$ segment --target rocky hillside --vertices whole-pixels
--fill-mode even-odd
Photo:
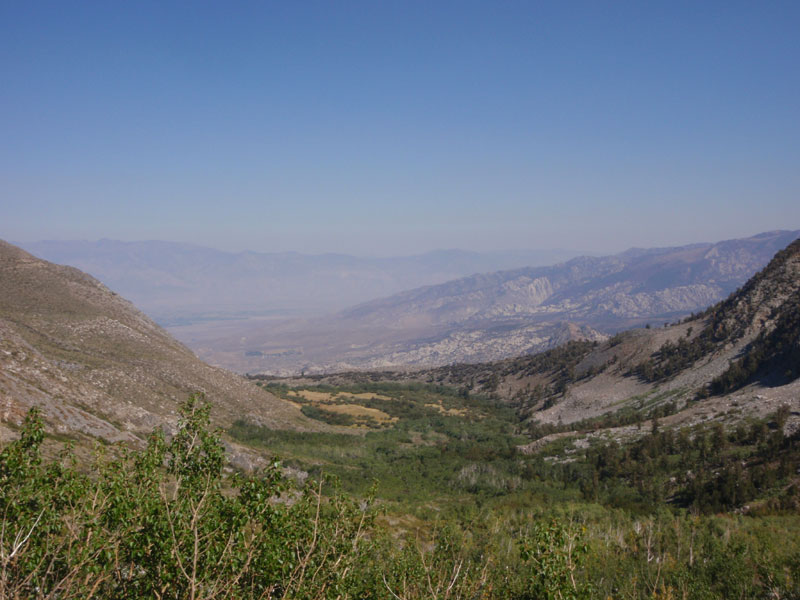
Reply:
[[[546,352],[488,363],[457,365],[413,372],[350,373],[318,377],[307,381],[338,383],[349,381],[418,381],[458,387],[466,391],[488,394],[513,405],[532,427],[553,431],[578,428],[588,430],[624,427],[657,417],[676,422],[696,422],[706,420],[736,421],[751,415],[764,416],[787,404],[795,427],[800,419],[800,239],[776,254],[770,263],[729,297],[697,315],[665,327],[633,329],[616,335],[605,342],[570,342]]]
[[[471,276],[439,285],[424,287],[356,306],[330,318],[250,328],[234,336],[200,342],[194,347],[207,359],[236,370],[280,374],[299,372],[328,372],[353,368],[368,369],[433,366],[464,362],[479,362],[545,350],[570,340],[601,341],[615,332],[646,323],[662,325],[700,311],[727,296],[767,263],[774,254],[799,237],[800,231],[777,231],[742,239],[672,248],[638,249],[603,258],[581,257],[556,266],[518,269]],[[190,336],[183,341],[195,343]]]
[[[51,429],[62,434],[95,436],[110,441],[126,440],[133,442],[159,425],[174,419],[177,405],[194,392],[201,392],[211,401],[217,423],[224,425],[243,415],[277,428],[319,428],[291,406],[234,374],[205,364],[129,303],[96,280],[77,269],[47,263],[10,244],[0,241],[0,437],[9,436],[31,406],[40,406]]]

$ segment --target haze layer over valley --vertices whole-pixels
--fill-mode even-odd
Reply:
[[[484,253],[458,250],[439,250],[411,256],[373,258],[334,253],[312,255],[298,252],[264,253],[247,251],[235,253],[191,244],[156,241],[126,242],[111,240],[93,241],[43,241],[18,244],[33,254],[54,263],[69,265],[87,272],[127,299],[162,325],[204,323],[207,330],[210,322],[251,317],[268,318],[315,315],[333,312],[352,305],[421,286],[439,283],[480,272],[551,264],[577,256],[579,252],[567,250],[526,250]]]
[[[799,236],[800,231],[774,231],[742,239],[669,248],[634,249],[608,257],[580,257],[550,267],[532,267],[474,275],[438,285],[422,287],[350,308],[328,317],[241,325],[231,322],[221,337],[200,327],[174,327],[170,331],[208,361],[241,372],[280,374],[331,372],[349,369],[376,369],[400,367],[422,367],[491,360],[541,351],[571,340],[601,340],[617,331],[646,323],[660,325],[702,310],[738,288],[783,248]]]

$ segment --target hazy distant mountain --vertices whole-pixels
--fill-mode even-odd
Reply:
[[[484,271],[554,263],[576,256],[576,252],[557,250],[479,253],[456,250],[441,250],[415,256],[388,258],[363,258],[339,254],[306,255],[294,252],[279,253],[227,252],[194,245],[158,241],[130,242],[103,240],[95,242],[75,241],[45,241],[19,244],[26,250],[49,261],[74,266],[92,275],[162,323],[172,323],[195,319],[200,316],[229,316],[245,313],[266,313],[294,314],[331,312],[361,302],[423,285],[439,283],[458,277]]]
[[[249,383],[237,375],[206,364],[128,302],[85,273],[70,267],[45,262],[10,244],[0,241],[0,439],[11,434],[5,424],[17,427],[31,405],[40,407],[49,426],[59,433],[135,442],[155,427],[175,420],[178,404],[186,400],[191,393],[202,392],[212,404],[216,422],[225,426],[245,414],[278,428],[319,429],[319,425],[305,418],[296,408]]]
[[[668,318],[703,308],[732,292],[767,263],[772,256],[799,236],[800,231],[765,233],[744,239],[724,241],[716,244],[699,244],[670,248],[634,249],[610,257],[579,257],[561,265],[520,269],[471,276],[442,284],[413,290],[366,303],[341,313],[342,318],[394,326],[409,320],[435,325],[448,325],[468,322],[558,315],[567,320],[590,319],[593,326],[618,328],[622,322],[663,317]]]
[[[234,369],[251,372],[330,371],[354,368],[414,367],[491,360],[546,349],[569,339],[603,339],[603,335],[646,322],[660,325],[703,309],[727,296],[767,263],[775,253],[800,236],[800,231],[774,231],[743,239],[670,248],[634,249],[609,257],[580,257],[555,266],[517,269],[465,277],[439,285],[423,287],[356,306],[329,318],[276,325],[254,327],[226,339],[206,340],[193,346],[203,357]]]
[[[628,422],[666,415],[665,424],[691,424],[715,419],[728,424],[755,416],[762,418],[782,406],[789,406],[795,431],[800,403],[800,239],[775,255],[768,265],[735,292],[700,315],[666,327],[628,330],[601,344],[572,343],[532,356],[516,357],[494,362],[456,365],[416,371],[388,371],[369,373],[338,373],[303,381],[336,385],[380,381],[414,381],[442,384],[492,395],[512,405],[522,415],[537,423],[565,424],[612,414],[635,417]],[[611,418],[605,424],[598,422],[612,437],[625,437],[624,420]],[[546,440],[528,445],[530,452],[544,444]]]

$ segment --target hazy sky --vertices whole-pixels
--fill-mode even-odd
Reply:
[[[182,240],[228,249],[329,251],[385,255],[448,247],[479,249],[565,247],[599,251],[724,239],[780,228],[800,228],[800,2],[503,2],[371,1],[143,2],[40,2],[33,0],[0,2],[0,237],[12,240],[113,238]]]

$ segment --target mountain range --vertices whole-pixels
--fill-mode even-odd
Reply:
[[[800,231],[772,231],[741,239],[668,248],[634,249],[608,257],[579,257],[553,266],[521,268],[469,276],[367,302],[327,317],[279,322],[249,323],[217,337],[175,327],[172,331],[206,360],[242,372],[280,374],[319,373],[358,369],[417,368],[466,362],[474,363],[539,352],[571,340],[600,341],[621,330],[643,324],[661,325],[703,310],[737,289],[782,249],[800,236]]]
[[[34,255],[54,263],[70,265],[90,274],[114,291],[133,302],[138,308],[163,325],[183,324],[251,315],[278,316],[328,313],[362,302],[424,285],[439,283],[478,272],[552,263],[576,256],[576,252],[564,250],[540,250],[480,253],[457,250],[442,250],[406,257],[369,258],[338,254],[307,255],[295,252],[272,253],[244,252],[226,252],[197,245],[156,241],[128,242],[101,240],[96,242],[80,241],[44,241],[18,244]]]
[[[789,433],[800,428],[800,239],[777,253],[767,266],[729,296],[700,313],[666,327],[633,329],[618,333],[603,343],[576,340],[536,355],[520,356],[487,363],[454,365],[414,371],[353,372],[312,376],[290,381],[295,385],[338,385],[383,382],[415,382],[456,387],[466,392],[486,394],[515,408],[520,419],[529,424],[536,437],[553,432],[531,445],[531,451],[567,432],[582,432],[589,437],[610,436],[616,439],[640,436],[641,421],[660,419],[666,424],[691,425],[711,420],[733,425],[753,417],[763,418],[785,406]]]
[[[792,597],[795,548],[784,549],[797,528],[800,421],[800,241],[794,241],[726,300],[672,326],[628,330],[603,341],[570,341],[544,353],[473,365],[463,364],[416,371],[360,372],[255,383],[203,364],[126,301],[83,272],[45,262],[0,242],[0,439],[3,449],[3,495],[14,585],[28,598],[30,576],[16,566],[26,558],[34,565],[64,564],[94,586],[90,591],[62,578],[52,587],[107,597],[152,590],[154,580],[166,591],[194,578],[159,580],[138,565],[172,568],[181,554],[218,570],[218,556],[197,553],[204,546],[227,549],[244,543],[244,554],[231,556],[227,571],[238,577],[243,563],[282,573],[274,548],[287,548],[280,564],[312,564],[304,550],[320,540],[323,555],[350,556],[362,531],[370,544],[351,564],[359,568],[377,555],[376,573],[398,564],[402,594],[409,563],[423,581],[412,596],[426,599],[453,582],[468,558],[522,539],[538,552],[563,558],[560,579],[569,582],[569,561],[578,542],[602,554],[590,571],[581,564],[575,574],[621,571],[605,596],[620,589],[616,583],[658,561],[646,574],[653,582],[674,565],[669,581],[691,581],[687,596],[708,589],[707,580],[727,581],[732,557],[743,556],[749,563],[737,562],[734,584],[706,597],[765,597],[777,589],[772,581],[787,581],[775,596]],[[419,540],[435,527],[454,532],[429,543],[434,550],[467,543],[464,561],[445,555],[443,584],[430,584],[427,558],[410,564],[407,551],[420,554]],[[202,414],[176,428],[174,412],[188,385],[204,391],[212,403],[215,433],[208,436]],[[27,406],[39,406],[49,427],[45,440],[30,422],[20,433],[20,420]],[[766,591],[738,587],[740,582],[761,580],[760,565],[778,562]],[[124,452],[154,426],[168,430],[165,438],[153,437],[146,452]],[[199,587],[209,597],[228,597],[219,579],[203,574]],[[508,579],[516,554],[502,553],[491,559],[500,571],[495,582]],[[492,537],[460,535],[458,528],[465,518],[492,532]],[[532,513],[531,530],[543,522],[538,538],[524,538],[518,517]],[[563,514],[585,519],[579,532],[558,528]],[[454,596],[473,598],[485,591],[483,580]],[[496,597],[541,597],[516,586]],[[368,509],[374,501],[387,528],[376,529]],[[540,566],[525,563],[518,580],[526,583]],[[341,582],[337,558],[332,564],[331,589]],[[107,587],[105,570],[123,573]],[[653,597],[649,584],[630,596]],[[396,563],[386,547],[404,551]],[[277,429],[325,431],[324,436]],[[249,547],[265,550],[250,561]],[[61,556],[39,558],[54,548]],[[132,586],[130,571],[143,578]],[[557,507],[551,521],[546,506]]]
[[[787,405],[790,430],[798,424],[800,386],[800,239],[778,252],[768,265],[720,302],[670,325],[624,330],[604,340],[573,339],[586,336],[568,324],[560,345],[545,352],[473,364],[458,364],[417,370],[369,371],[315,375],[289,380],[292,386],[326,383],[335,385],[381,381],[443,385],[485,395],[513,406],[536,438],[545,433],[545,441],[566,432],[636,437],[633,423],[660,418],[668,423],[689,424],[710,420],[735,423],[752,416],[763,417]],[[235,374],[206,364],[123,298],[80,270],[43,261],[12,245],[0,243],[0,439],[11,439],[29,407],[41,408],[52,432],[80,441],[96,439],[137,444],[155,427],[174,425],[178,405],[191,393],[201,392],[211,401],[215,424],[226,427],[240,420],[271,428],[313,431],[337,429],[303,414],[297,404],[278,397]],[[706,276],[710,271],[697,266],[699,255],[719,266],[719,272],[736,272],[729,256],[751,257],[745,250],[779,243],[787,233],[772,233],[704,248],[625,253],[634,266],[661,256],[661,264],[674,265],[674,255],[696,258],[689,263]],[[245,465],[249,459],[230,446],[235,460]],[[563,265],[551,268],[557,273],[567,268]]]

